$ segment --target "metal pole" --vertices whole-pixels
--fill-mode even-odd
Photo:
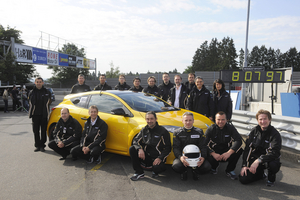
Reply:
[[[248,52],[247,48],[248,44],[248,35],[249,23],[250,7],[250,0],[248,0],[248,5],[247,18],[246,35],[245,49],[244,62],[243,68],[247,67],[248,66],[247,59]],[[241,104],[241,109],[244,110],[245,110],[245,98],[246,88],[246,84],[244,83],[242,83],[241,98],[242,96],[241,102],[242,106]]]

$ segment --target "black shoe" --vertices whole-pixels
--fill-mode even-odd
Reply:
[[[180,175],[181,180],[187,180],[187,171],[186,171],[181,174]]]
[[[159,176],[157,173],[153,172],[152,173],[152,178],[158,178]]]
[[[238,176],[234,173],[236,172],[232,171],[230,172],[226,172],[226,175],[232,179],[233,180],[237,180],[238,178]]]
[[[194,169],[192,172],[193,176],[193,180],[199,180],[199,176]]]
[[[66,158],[66,156],[64,156],[59,159],[60,160],[65,160]]]
[[[78,158],[76,157],[72,157],[72,161],[76,161]]]
[[[144,178],[144,173],[140,174],[135,174],[130,178],[132,181],[136,181],[141,178]]]
[[[276,182],[272,182],[268,180],[266,184],[266,186],[271,187],[273,187],[275,183]]]
[[[34,152],[36,152],[40,151],[40,148],[38,146],[35,150],[34,148]]]
[[[94,158],[91,156],[87,162],[88,163],[90,164],[93,163]]]
[[[217,173],[217,169],[212,169],[211,168],[210,173],[216,175]]]
[[[101,153],[98,158],[97,157],[97,161],[96,159],[95,161],[96,164],[101,164]]]
[[[45,151],[44,147],[41,147],[40,150],[41,152],[45,152]]]

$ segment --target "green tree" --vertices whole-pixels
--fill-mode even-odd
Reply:
[[[110,64],[110,71],[106,71],[106,77],[109,78],[117,78],[119,76],[120,72],[119,67],[114,67],[114,65],[112,61]]]
[[[90,69],[72,67],[52,66],[48,66],[48,69],[52,69],[52,72],[53,76],[48,80],[52,83],[59,83],[63,84],[68,83],[73,80],[77,80],[78,75],[81,74],[82,74],[87,77],[90,75],[89,70]],[[75,56],[85,57],[85,52],[84,48],[78,49],[78,47],[74,44],[66,43],[68,44],[64,44],[61,50],[58,50],[59,52],[64,53]]]
[[[7,48],[1,45],[0,48],[0,79],[3,83],[16,84],[23,84],[29,82],[31,78],[37,77],[38,75],[34,66],[29,64],[23,64],[15,62],[15,57],[12,52],[7,52]],[[11,37],[13,37],[14,38],[16,43],[22,44],[24,43],[22,39],[21,38],[21,31],[14,28],[10,28],[8,25],[6,29],[1,25],[0,26],[0,40],[9,41],[11,41]]]
[[[195,73],[195,71],[194,71],[192,66],[187,66],[187,68],[185,69],[183,73]]]

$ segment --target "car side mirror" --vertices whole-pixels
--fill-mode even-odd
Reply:
[[[123,108],[116,108],[111,110],[111,114],[116,115],[118,115],[127,116],[127,115],[124,110]]]
[[[72,103],[75,105],[79,103],[80,101],[80,99],[75,99]]]

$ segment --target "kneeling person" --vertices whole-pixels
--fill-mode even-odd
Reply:
[[[133,140],[133,145],[130,147],[129,152],[132,160],[132,164],[135,171],[135,173],[131,178],[131,180],[135,181],[139,179],[144,177],[144,168],[153,171],[152,177],[158,177],[158,174],[166,170],[165,162],[171,150],[170,133],[163,127],[158,125],[156,115],[153,111],[149,111],[145,116],[147,124],[135,137]]]
[[[237,163],[243,151],[242,146],[242,138],[233,125],[227,124],[227,120],[226,115],[222,110],[215,115],[216,124],[211,125],[206,131],[205,135],[206,135],[205,143],[210,149],[209,155],[207,159],[210,163],[212,167],[211,172],[213,174],[217,174],[217,167],[219,166],[219,162],[229,162],[225,171],[227,175],[233,180],[235,180],[239,177],[234,172]]]
[[[85,124],[81,139],[80,144],[72,149],[71,152],[74,161],[75,160],[79,157],[85,159],[88,163],[92,163],[95,162],[98,164],[102,163],[101,162],[101,153],[103,153],[105,149],[105,144],[107,133],[108,126],[107,125],[98,115],[98,110],[97,106],[93,105],[89,107],[89,114],[90,116],[85,123]]]
[[[202,130],[193,126],[194,120],[193,114],[191,112],[187,112],[183,114],[182,120],[184,127],[179,128],[174,131],[173,142],[173,151],[176,158],[174,159],[172,167],[174,171],[181,174],[181,180],[187,180],[187,167],[189,167],[189,164],[187,160],[189,158],[183,155],[182,156],[183,149],[188,145],[195,145],[199,148],[201,152],[201,156],[197,162],[197,166],[192,168],[193,172],[193,179],[198,180],[200,174],[204,174],[209,172],[211,168],[210,163],[206,160],[208,148],[204,143],[205,137]]]
[[[78,145],[80,140],[82,131],[82,127],[79,122],[70,115],[69,110],[68,108],[62,108],[61,111],[61,117],[58,122],[53,133],[54,139],[48,143],[49,148],[53,149],[56,153],[60,154],[63,157],[59,159],[61,160],[65,160],[68,155],[70,154],[70,150],[74,147]]]

